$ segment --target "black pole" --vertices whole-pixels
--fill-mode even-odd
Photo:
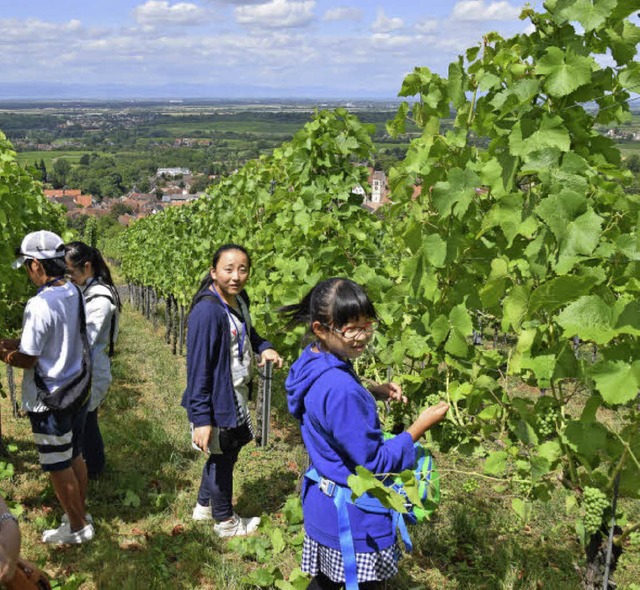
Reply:
[[[265,365],[265,371],[263,392],[262,413],[262,419],[261,446],[267,446],[269,439],[270,424],[271,402],[272,378],[273,374],[273,361],[267,361]]]

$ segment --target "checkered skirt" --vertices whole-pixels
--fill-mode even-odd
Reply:
[[[321,572],[335,583],[345,582],[344,566],[341,551],[320,544],[305,534],[303,548],[301,570],[315,577]],[[357,582],[380,581],[385,580],[396,575],[398,571],[398,563],[400,556],[400,548],[397,539],[395,544],[386,549],[377,552],[363,553],[356,553]]]

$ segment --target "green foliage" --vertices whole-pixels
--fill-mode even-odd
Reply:
[[[296,496],[290,496],[286,501],[282,511],[285,518],[285,523],[275,521],[269,518],[264,518],[259,527],[260,535],[248,537],[231,539],[228,544],[230,549],[244,557],[255,561],[261,565],[243,578],[243,582],[261,588],[278,588],[284,590],[303,590],[309,583],[309,577],[298,568],[294,568],[286,580],[279,566],[273,564],[276,557],[287,551],[294,550],[300,558],[304,536],[302,528],[302,510],[300,498]]]
[[[419,96],[415,104],[404,103],[390,129],[402,133],[405,115],[410,115],[424,134],[410,145],[405,161],[390,173],[394,204],[386,213],[399,252],[404,254],[390,280],[399,287],[385,300],[383,313],[398,318],[409,308],[415,319],[395,323],[386,335],[390,342],[411,342],[411,348],[402,348],[389,360],[421,359],[426,390],[441,390],[444,377],[447,398],[454,405],[450,421],[435,430],[442,445],[441,432],[463,432],[455,446],[487,454],[485,473],[498,477],[515,476],[531,482],[527,495],[544,499],[548,482],[557,471],[573,491],[587,484],[610,491],[616,469],[634,473],[637,481],[624,492],[635,498],[640,496],[640,463],[633,447],[639,417],[629,408],[640,388],[638,329],[638,198],[623,191],[631,176],[620,168],[620,154],[595,130],[597,123],[625,120],[630,89],[638,82],[635,58],[638,27],[623,19],[630,13],[616,1],[560,0],[546,3],[547,13],[523,12],[536,28],[531,34],[505,39],[493,34],[450,66],[448,82],[420,67],[404,80],[402,96]],[[468,345],[468,325],[455,320],[457,316],[474,318],[477,309],[494,318],[515,343],[503,351]],[[532,404],[529,397],[505,387],[509,374],[536,388],[550,388],[549,402]],[[620,407],[620,424],[611,425],[598,422],[594,407],[603,402]],[[583,346],[598,346],[594,364],[571,348],[573,337]],[[439,134],[439,121],[451,107],[457,110],[453,130]],[[567,420],[564,409],[570,401],[584,404],[581,419]],[[435,240],[444,245],[445,258],[434,262],[433,251],[419,246]],[[601,67],[595,57],[611,51],[616,65]],[[468,140],[473,136],[486,138],[487,151],[476,150]],[[423,186],[417,201],[412,199],[412,185]],[[594,100],[600,108],[593,112],[582,105]],[[495,440],[506,450],[487,452]]]
[[[49,202],[43,195],[41,187],[16,161],[16,155],[11,144],[0,131],[0,234],[2,238],[0,242],[0,324],[3,328],[3,336],[20,325],[24,302],[29,292],[29,284],[23,270],[13,270],[11,265],[15,258],[15,249],[19,247],[24,236],[31,231],[46,229],[61,234],[66,225],[62,208]]]
[[[84,242],[92,247],[96,247],[97,243],[98,233],[98,226],[96,218],[92,216],[87,218],[84,229],[83,238]]]

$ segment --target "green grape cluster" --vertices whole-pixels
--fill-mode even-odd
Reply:
[[[557,416],[554,412],[550,412],[539,416],[537,422],[539,435],[545,439],[550,437],[554,435],[556,431],[556,420]]]
[[[395,418],[391,412],[388,412],[385,416],[382,425],[382,430],[386,432],[391,432],[393,428],[395,422]]]
[[[429,406],[437,405],[442,399],[440,395],[437,393],[433,393],[435,394],[429,394],[425,399],[426,404]]]
[[[599,488],[585,487],[583,497],[583,504],[585,512],[583,520],[584,520],[585,531],[589,534],[595,533],[601,526],[605,509],[610,505],[605,494]]]
[[[557,401],[552,397],[542,395],[536,403],[535,407],[537,428],[539,436],[543,439],[548,439],[555,435],[558,431],[562,417],[562,413]]]
[[[528,497],[532,494],[533,488],[533,483],[530,481],[521,481],[516,483],[516,490],[517,494],[523,497]]]
[[[479,485],[476,479],[468,479],[464,482],[462,487],[464,491],[468,493],[472,493],[476,491],[478,489]]]

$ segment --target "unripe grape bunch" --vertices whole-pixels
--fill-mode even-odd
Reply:
[[[551,412],[538,416],[538,431],[541,438],[545,439],[555,435],[557,413]]]
[[[603,520],[604,512],[609,506],[609,502],[605,494],[600,489],[586,486],[584,489],[583,498],[583,505],[585,512],[583,519],[586,533],[593,534],[600,528]]]

